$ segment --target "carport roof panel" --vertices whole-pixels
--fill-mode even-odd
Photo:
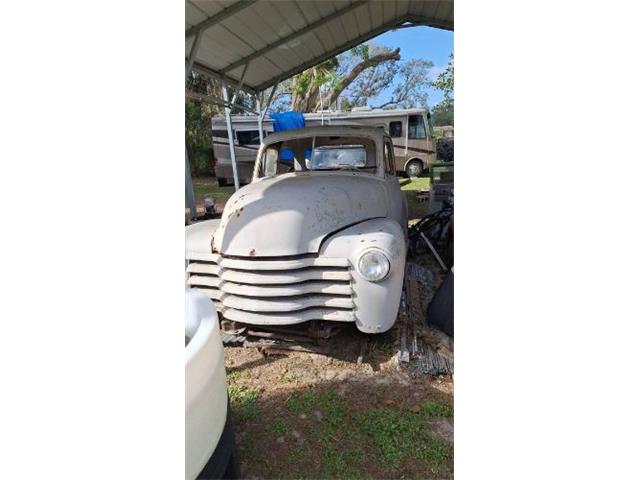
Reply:
[[[426,1],[416,0],[333,0],[318,1],[299,0],[186,0],[186,57],[196,36],[201,31],[200,43],[195,60],[196,67],[225,77],[234,83],[240,80],[247,65],[243,86],[251,90],[260,91],[388,30],[407,22],[453,30],[453,0]]]

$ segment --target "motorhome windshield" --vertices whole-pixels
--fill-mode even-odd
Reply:
[[[259,176],[272,176],[295,171],[356,170],[375,173],[377,167],[376,160],[375,141],[369,138],[361,137],[326,136],[296,138],[276,143],[267,146],[260,160],[259,169]]]

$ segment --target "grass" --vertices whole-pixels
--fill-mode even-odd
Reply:
[[[261,399],[259,391],[232,384],[229,389],[235,421],[251,440],[250,456],[252,475],[261,478],[329,478],[352,479],[379,478],[450,478],[453,470],[453,446],[435,437],[431,432],[430,422],[437,418],[451,417],[454,411],[450,405],[431,400],[418,403],[419,408],[376,402],[362,404],[363,391],[355,392],[351,396],[338,394],[333,388],[320,388],[295,392],[260,409],[257,404]],[[242,451],[249,454],[245,446]]]
[[[453,417],[453,409],[451,406],[438,403],[439,402],[427,402],[422,405],[421,410],[422,414],[429,418],[442,417]]]
[[[442,441],[435,438],[429,433],[428,420],[435,417],[434,413],[445,412],[449,414],[448,407],[431,402],[422,406],[417,414],[408,408],[398,409],[383,408],[368,410],[358,414],[355,420],[360,429],[368,435],[379,450],[385,460],[396,466],[409,457],[426,462],[435,469],[443,469],[453,456],[453,447]]]
[[[271,425],[271,429],[274,433],[278,435],[282,435],[286,434],[289,430],[289,427],[286,421],[280,418],[274,420]]]
[[[257,402],[260,393],[259,389],[246,387],[232,383],[230,383],[228,387],[228,392],[232,410],[235,418],[239,421],[244,421],[256,419],[260,415],[260,411]]]
[[[408,205],[409,216],[408,216],[410,224],[412,220],[421,219],[426,213],[426,202],[419,202],[416,197],[416,193],[420,190],[425,190],[430,188],[430,178],[426,177],[420,177],[418,178],[399,178],[401,189],[405,195]]]
[[[218,187],[217,180],[215,177],[194,177],[193,180],[194,194],[196,198],[196,203],[201,204],[206,196],[212,196],[221,207],[235,191],[233,186]]]

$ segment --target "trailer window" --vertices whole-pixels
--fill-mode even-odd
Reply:
[[[250,130],[248,131],[236,131],[237,140],[239,145],[259,145],[260,143],[259,130]]]
[[[212,135],[213,137],[222,138],[228,138],[228,134],[227,130],[212,130]]]
[[[408,136],[409,139],[426,139],[426,131],[424,121],[422,115],[409,115]]]
[[[392,138],[395,138],[402,137],[402,122],[400,121],[394,121],[389,123],[389,133]]]

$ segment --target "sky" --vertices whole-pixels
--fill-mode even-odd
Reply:
[[[418,59],[431,60],[434,65],[431,71],[433,81],[446,67],[449,55],[453,52],[453,32],[435,28],[419,26],[387,32],[375,38],[371,42],[394,48],[400,47],[401,60]],[[433,106],[441,100],[443,92],[433,89],[429,89],[429,107]],[[376,105],[390,99],[393,87],[389,87],[375,100]]]

